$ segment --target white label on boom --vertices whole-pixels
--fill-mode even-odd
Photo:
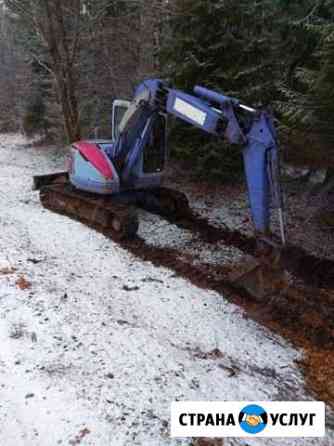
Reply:
[[[174,110],[188,118],[194,122],[202,126],[204,125],[206,118],[207,114],[204,112],[185,101],[180,99],[181,98],[176,98],[175,101],[174,106]]]

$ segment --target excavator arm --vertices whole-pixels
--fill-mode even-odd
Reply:
[[[120,125],[120,136],[116,143],[117,157],[126,157],[122,174],[126,177],[130,175],[132,167],[136,162],[150,134],[153,122],[159,112],[174,116],[198,128],[207,133],[212,134],[224,139],[232,144],[238,144],[242,146],[245,172],[252,218],[258,239],[272,242],[269,237],[270,231],[270,225],[271,207],[277,208],[279,213],[280,233],[282,245],[286,243],[286,238],[282,197],[279,179],[279,159],[277,137],[271,114],[263,110],[257,110],[241,104],[238,100],[199,86],[195,87],[193,95],[168,87],[165,82],[158,80],[147,80],[138,87],[133,101],[128,111],[125,115]],[[242,121],[238,115],[240,111],[247,117]]]
[[[244,166],[251,211],[256,233],[262,237],[267,236],[270,232],[270,210],[272,206],[279,210],[280,231],[282,244],[286,243],[285,229],[282,197],[279,180],[279,160],[277,138],[272,116],[266,111],[258,111],[249,107],[241,105],[237,100],[216,92],[197,86],[194,90],[195,96],[188,95],[178,90],[169,90],[167,105],[167,112],[176,116],[205,131],[222,137],[230,143],[243,145],[243,152]],[[242,110],[248,114],[247,126],[242,126],[236,114],[237,110]]]

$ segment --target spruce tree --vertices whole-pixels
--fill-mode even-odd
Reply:
[[[237,97],[250,105],[261,105],[272,101],[276,94],[274,79],[279,76],[281,60],[277,57],[275,52],[278,45],[278,37],[273,25],[277,12],[273,1],[251,2],[244,0],[237,2],[230,0],[175,0],[170,16],[170,29],[162,54],[162,59],[165,73],[175,86],[190,91],[197,84]],[[237,148],[232,148],[215,138],[211,138],[182,124],[177,124],[174,134],[174,146],[179,157],[191,159],[197,168],[195,172],[228,181],[239,178],[242,164]]]
[[[321,0],[317,2],[305,2],[296,9],[293,16],[290,8],[286,20],[286,55],[287,70],[279,87],[280,94],[277,99],[276,107],[280,114],[284,140],[287,147],[288,161],[311,166],[325,168],[334,163],[333,151],[334,135],[332,124],[334,117],[334,43],[334,5],[332,1]]]

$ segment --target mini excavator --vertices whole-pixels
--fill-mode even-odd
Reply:
[[[277,137],[271,113],[261,109],[257,110],[242,104],[236,99],[197,85],[191,94],[172,88],[164,81],[157,79],[143,81],[137,88],[132,101],[115,100],[113,104],[112,140],[85,140],[73,143],[70,150],[68,171],[34,177],[34,187],[39,190],[42,205],[52,211],[66,215],[107,231],[116,241],[134,237],[138,229],[137,206],[164,216],[181,217],[190,210],[187,197],[180,192],[162,186],[168,158],[167,133],[167,117],[173,116],[232,144],[241,144],[251,212],[259,253],[255,262],[246,262],[252,266],[243,268],[238,277],[233,279],[256,296],[268,294],[272,288],[273,279],[272,272],[280,247],[286,243],[283,203],[279,177],[279,158]],[[277,208],[280,227],[280,242],[274,241],[270,231],[270,220],[271,208]]]

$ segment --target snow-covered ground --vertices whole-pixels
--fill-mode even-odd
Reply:
[[[241,309],[229,303],[216,293],[198,289],[169,270],[154,267],[135,258],[108,239],[81,224],[44,210],[39,204],[38,193],[31,191],[31,175],[55,170],[62,165],[62,158],[50,150],[26,148],[18,136],[2,135],[0,139],[0,427],[0,446],[50,446],[63,444],[105,446],[162,446],[191,445],[191,440],[173,440],[169,438],[169,421],[170,403],[174,400],[297,400],[312,399],[305,389],[302,374],[294,362],[302,355],[277,336],[245,317]],[[268,439],[226,440],[224,445],[334,445],[334,432],[328,431],[326,439],[272,440]],[[168,228],[155,218],[145,215],[142,233],[163,239]],[[219,349],[223,355],[209,355],[215,349]]]

